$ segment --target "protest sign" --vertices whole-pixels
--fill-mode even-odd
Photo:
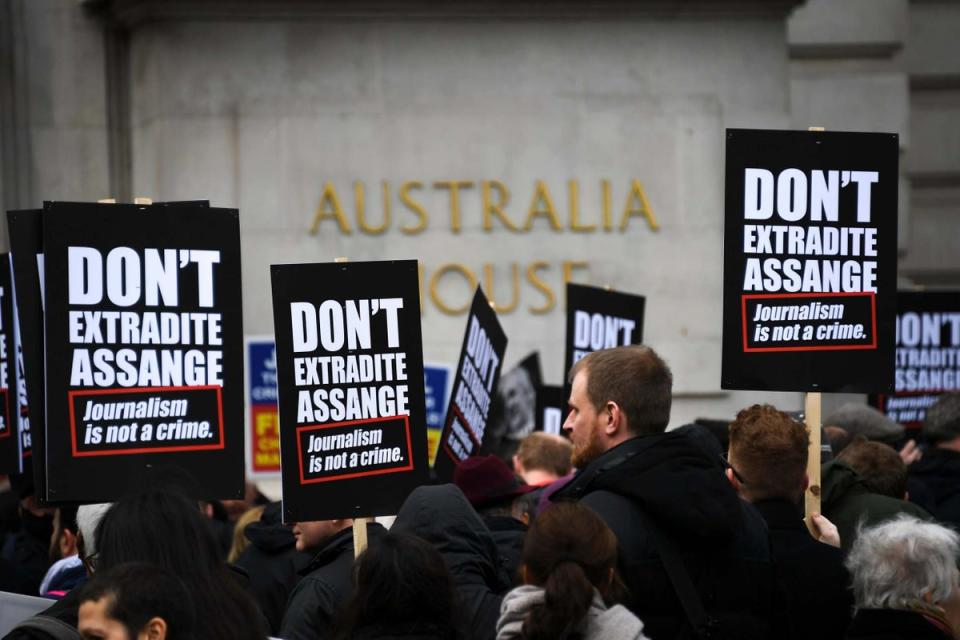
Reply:
[[[248,382],[248,418],[247,441],[248,479],[264,476],[274,476],[280,472],[279,423],[277,401],[278,397],[277,386],[276,351],[273,335],[262,337],[249,337],[246,342]]]
[[[567,404],[567,398],[564,394],[564,386],[541,385],[536,391],[537,407],[536,413],[538,422],[538,430],[557,435],[562,435],[562,427],[566,413],[564,409]]]
[[[8,254],[0,254],[0,474],[20,473],[22,468],[19,437],[18,402],[16,376],[17,361],[14,342],[13,309],[13,293],[11,285],[11,268]]]
[[[871,403],[893,420],[902,424],[909,429],[921,428],[926,412],[942,393],[960,391],[960,291],[926,291],[906,292],[902,291],[897,293],[896,343],[894,392],[890,394],[875,394],[871,396]]]
[[[645,307],[645,297],[578,284],[568,283],[566,291],[567,310],[564,370],[563,375],[565,381],[573,364],[592,351],[620,346],[642,343],[643,322]]]
[[[42,267],[43,263],[42,216],[39,210],[9,211],[7,215],[13,273],[12,288],[14,293],[15,313],[14,330],[16,343],[18,412],[21,458],[24,464],[24,473],[30,466],[37,499],[44,503],[47,499],[45,469],[46,452],[44,433],[44,364]]]
[[[463,344],[453,383],[452,390],[434,468],[437,476],[443,480],[451,480],[455,464],[479,451],[492,407],[493,393],[497,387],[507,343],[507,339],[482,289],[478,287],[471,305]]]
[[[395,514],[408,494],[427,479],[423,362],[417,261],[403,261],[275,265],[271,266],[279,399],[284,521],[322,520]]]
[[[197,498],[241,498],[243,494],[243,370],[239,232],[238,211],[172,203],[159,206],[70,203],[49,203],[43,213],[46,385],[47,492],[50,500],[108,501],[117,499],[138,476],[173,467]]]
[[[726,163],[722,388],[789,391],[879,392],[892,390],[897,237],[898,139],[894,134],[742,130],[728,129]]]
[[[444,420],[446,413],[449,384],[451,377],[451,370],[449,366],[425,364],[424,368],[426,420],[428,445],[427,458],[431,465],[435,459],[438,448]]]

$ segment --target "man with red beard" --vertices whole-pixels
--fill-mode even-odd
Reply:
[[[598,513],[618,537],[620,573],[629,591],[628,605],[644,623],[646,632],[655,640],[681,637],[692,629],[691,637],[734,637],[748,639],[790,636],[771,627],[781,607],[764,521],[748,503],[741,501],[725,477],[721,447],[709,436],[689,427],[666,433],[672,400],[672,374],[662,359],[649,347],[637,345],[593,352],[576,363],[570,373],[569,415],[563,427],[570,435],[574,447],[572,462],[580,471],[553,499],[580,501]]]

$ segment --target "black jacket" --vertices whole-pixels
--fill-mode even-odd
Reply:
[[[281,626],[280,636],[286,640],[321,640],[334,636],[333,626],[340,614],[342,608],[353,594],[353,573],[354,553],[352,528],[347,528],[334,535],[301,573],[302,577],[290,594]],[[387,533],[382,526],[371,522],[368,526],[368,544],[374,544]]]
[[[785,591],[788,614],[794,629],[795,638],[825,640],[843,640],[853,612],[853,600],[850,575],[844,566],[844,554],[840,549],[815,541],[803,523],[803,515],[799,507],[787,500],[764,500],[753,504],[767,524],[779,580]]]
[[[858,611],[846,636],[847,640],[950,640],[952,635],[942,630],[932,622],[918,612],[881,609],[867,609]]]
[[[925,502],[917,501],[933,515],[938,521],[960,527],[960,452],[937,448],[932,448],[925,451],[923,457],[909,467],[910,479],[921,483],[924,489]],[[911,494],[911,500],[915,495]]]
[[[630,592],[626,604],[644,622],[644,631],[654,640],[673,640],[687,624],[686,617],[661,561],[657,545],[646,522],[653,521],[675,545],[709,615],[717,619],[725,635],[745,639],[783,637],[771,631],[771,623],[782,610],[766,528],[761,516],[748,504],[740,500],[725,476],[718,456],[711,455],[694,434],[687,430],[636,437],[606,452],[575,476],[570,483],[553,496],[553,500],[577,500],[596,511],[617,535],[622,576]]]
[[[290,528],[282,524],[279,502],[267,505],[259,521],[246,526],[244,534],[251,543],[233,563],[243,570],[249,578],[246,587],[257,602],[268,622],[271,634],[278,634],[290,591],[300,578],[299,572],[305,569],[311,560],[310,554],[297,551],[295,547],[296,539]]]
[[[514,586],[519,585],[519,568],[521,561],[523,546],[528,528],[526,525],[511,516],[484,516],[483,521],[491,533],[497,548],[504,579]]]
[[[495,543],[489,531],[459,488],[451,484],[419,487],[412,492],[401,508],[392,530],[402,533],[414,534],[433,544],[444,558],[457,590],[464,626],[469,638],[476,640],[493,640],[503,595],[511,586],[504,580]]]

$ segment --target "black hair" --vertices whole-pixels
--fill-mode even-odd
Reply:
[[[205,613],[197,621],[197,636],[217,640],[263,639],[266,635],[262,616],[253,600],[242,588],[222,558],[220,548],[197,504],[181,494],[167,490],[150,489],[128,496],[115,503],[104,516],[96,530],[97,552],[95,571],[106,571],[125,562],[147,561],[173,572],[181,577],[198,610]]]
[[[194,626],[196,617],[191,598],[183,582],[172,572],[152,564],[139,562],[132,562],[119,565],[103,572],[99,572],[81,589],[77,604],[108,598],[106,615],[124,625],[130,639],[135,638],[154,616],[163,619],[167,626],[167,640],[183,640],[193,637]]]
[[[428,634],[432,637],[454,639],[460,637],[456,626],[455,593],[453,583],[443,558],[433,546],[417,536],[399,533],[391,533],[370,546],[357,560],[355,566],[356,591],[345,610],[339,626],[338,638],[345,640],[353,637],[360,629],[407,634]]]

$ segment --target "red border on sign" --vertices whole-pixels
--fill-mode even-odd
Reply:
[[[0,396],[2,396],[2,403],[4,415],[4,422],[6,429],[2,432],[0,432],[0,438],[6,438],[10,436],[13,430],[9,418],[9,411],[8,402],[9,388],[0,388]]]
[[[476,437],[473,427],[467,422],[458,405],[453,405],[452,409],[453,411],[468,431],[468,434],[475,445],[474,451],[478,450],[481,446],[481,442]],[[460,460],[448,445],[445,439],[441,444],[448,456],[452,459],[455,464],[459,464]]]
[[[296,431],[296,436],[300,481],[301,485],[313,484],[369,476],[408,471],[413,470],[414,466],[409,418],[407,415],[399,415],[376,418],[298,427]],[[402,418],[405,431],[409,464],[403,467],[398,467],[351,473],[341,474],[319,478],[309,479],[304,479],[304,472],[301,433],[307,431],[312,431],[361,424],[369,424],[381,422],[401,420]]]
[[[829,293],[799,293],[777,294],[745,294],[741,296],[741,308],[743,339],[743,349],[744,353],[761,352],[821,351],[850,350],[872,350],[877,348],[877,327],[876,294],[872,292],[831,292]],[[748,347],[747,319],[746,304],[748,299],[819,298],[825,297],[869,297],[871,304],[872,328],[872,343],[860,345],[811,346],[787,347]]]
[[[205,385],[201,386],[155,387],[140,387],[123,389],[77,390],[68,391],[72,453],[73,457],[82,457],[174,452],[191,451],[221,450],[225,448],[223,416],[222,387],[218,385]],[[189,445],[149,448],[120,449],[80,452],[77,448],[75,413],[73,398],[77,396],[126,394],[131,393],[146,393],[172,391],[202,391],[204,390],[215,390],[217,395],[218,416],[220,440],[219,444],[205,445]]]

